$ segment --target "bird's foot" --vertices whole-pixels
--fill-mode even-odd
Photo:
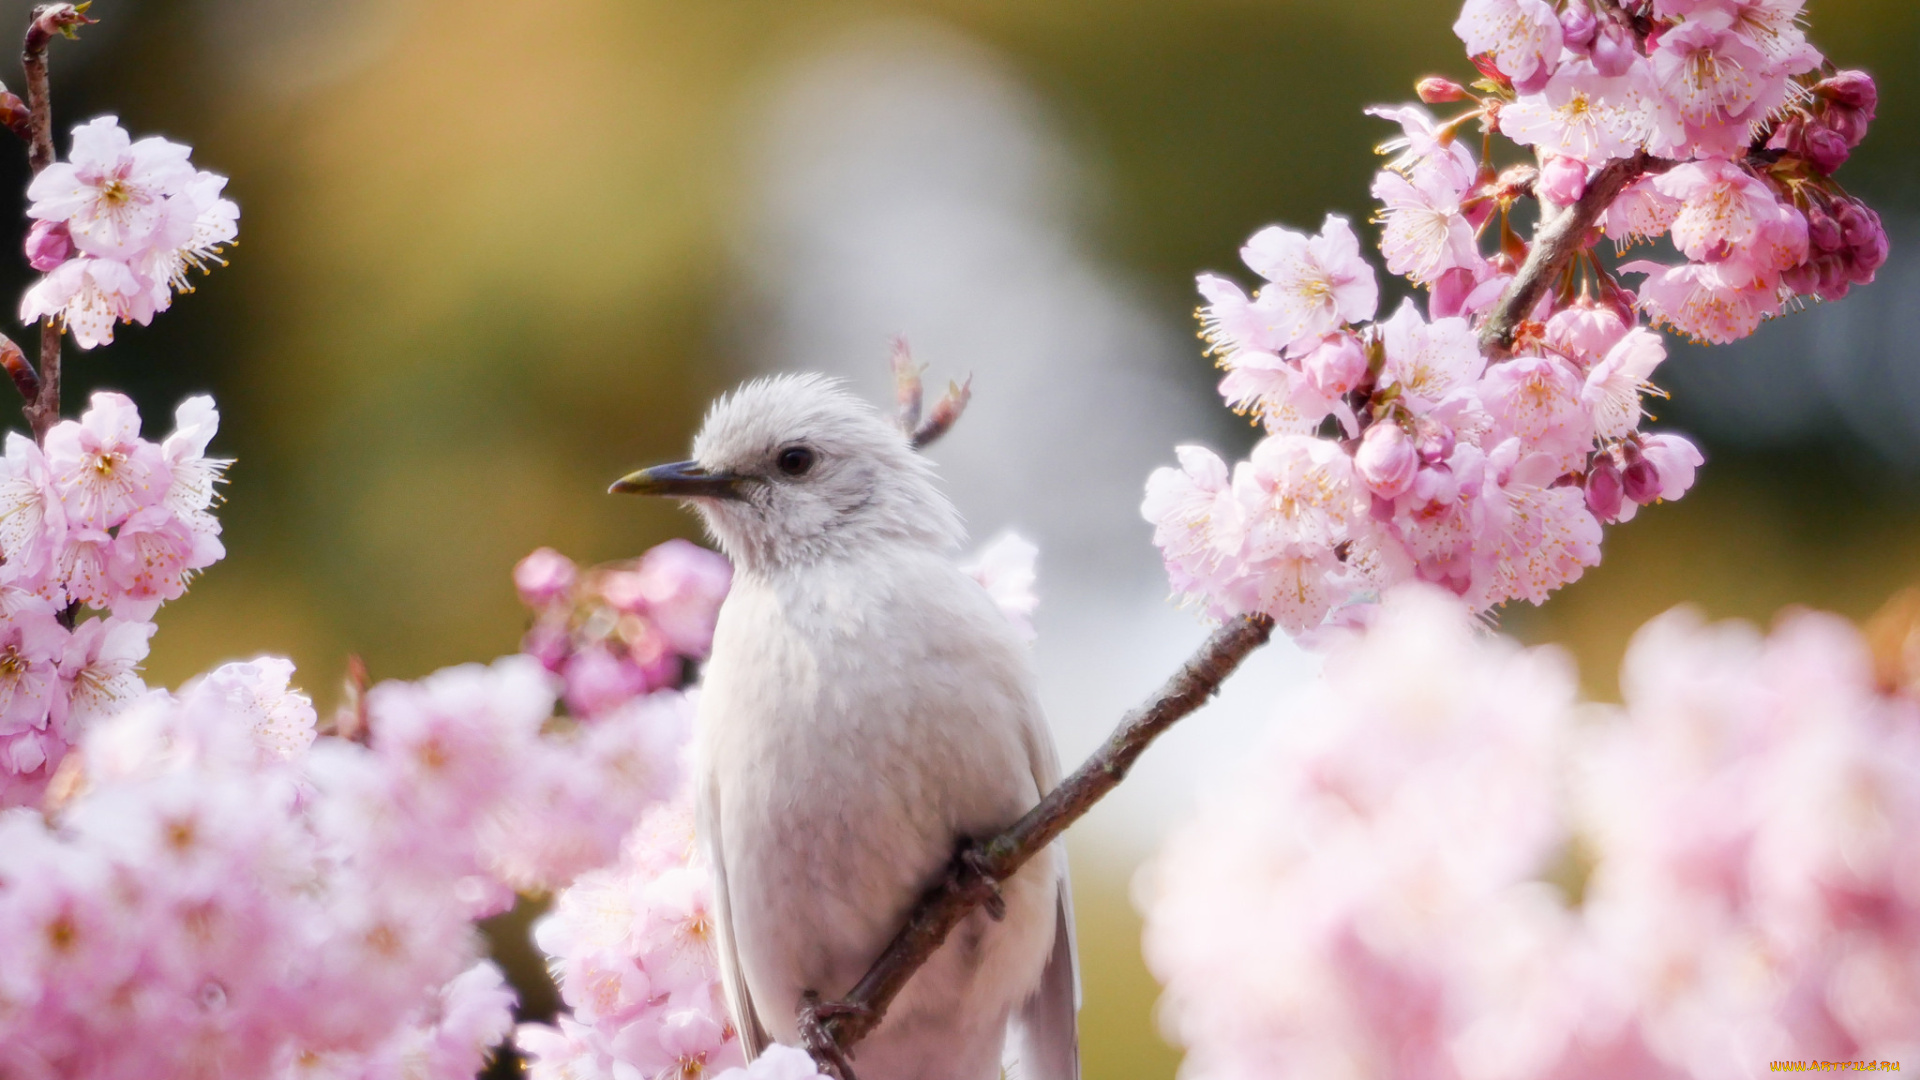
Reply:
[[[866,1006],[852,1003],[824,1001],[817,991],[807,990],[803,995],[797,1015],[799,1030],[805,1048],[822,1070],[830,1072],[841,1080],[856,1080],[851,1064],[851,1052],[841,1047],[828,1028],[828,1021],[841,1016],[870,1019],[874,1011]]]
[[[1006,903],[1000,887],[1002,882],[992,871],[986,855],[974,840],[962,840],[956,854],[952,872],[960,889],[969,890],[976,882],[986,890],[986,894],[981,906],[994,921],[1002,921],[1006,914]]]

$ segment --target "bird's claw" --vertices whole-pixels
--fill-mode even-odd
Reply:
[[[807,990],[803,995],[797,1016],[800,1035],[805,1048],[819,1066],[842,1080],[857,1080],[851,1066],[852,1052],[843,1048],[828,1030],[827,1023],[837,1017],[872,1018],[873,1010],[868,1006],[846,1002],[824,1001],[817,991]]]
[[[983,884],[988,892],[981,905],[992,920],[1003,921],[1007,910],[1000,879],[994,874],[984,853],[974,841],[967,840],[962,842],[956,854],[956,875],[964,888],[969,877]]]

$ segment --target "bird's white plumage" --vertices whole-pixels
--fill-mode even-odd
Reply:
[[[925,462],[893,426],[829,380],[783,376],[750,384],[716,404],[695,443],[695,459],[707,471],[738,476],[744,500],[695,500],[710,530],[737,565],[734,585],[721,611],[700,705],[696,758],[700,827],[717,875],[720,958],[731,1004],[750,1053],[769,1040],[798,1044],[796,1010],[806,989],[832,999],[845,994],[890,941],[914,901],[945,872],[959,838],[990,835],[1017,819],[1059,778],[1055,753],[1039,710],[1028,653],[983,588],[953,564],[961,526]],[[860,1080],[993,1080],[1011,1023],[1021,1080],[1076,1080],[1075,981],[1064,852],[1056,846],[1003,885],[1008,915],[998,923],[975,911],[914,977],[877,1030],[855,1050]],[[782,450],[805,445],[815,458],[805,476],[787,476],[775,464]]]

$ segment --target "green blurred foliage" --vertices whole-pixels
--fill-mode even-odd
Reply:
[[[1365,219],[1373,144],[1389,133],[1358,109],[1408,98],[1415,76],[1467,70],[1448,28],[1457,6],[1437,0],[901,0],[580,0],[562,6],[505,0],[97,1],[103,25],[55,49],[55,107],[61,127],[112,110],[133,130],[192,142],[200,165],[230,174],[244,220],[233,262],[170,313],[98,354],[69,358],[70,410],[96,385],[133,392],[156,429],[180,396],[210,388],[226,416],[215,451],[237,458],[224,512],[230,556],[161,615],[149,680],[170,685],[228,657],[290,654],[324,708],[349,652],[363,653],[376,677],[404,677],[513,650],[523,622],[507,573],[524,552],[546,543],[587,562],[625,556],[692,527],[674,508],[603,496],[613,476],[682,451],[706,401],[745,366],[730,350],[727,224],[740,213],[743,123],[763,104],[767,73],[852,22],[909,13],[945,20],[1003,52],[1056,113],[1095,184],[1083,210],[1088,245],[1129,272],[1169,321],[1187,318],[1194,270],[1232,267],[1241,238],[1270,220],[1312,226],[1330,209]],[[1920,574],[1913,481],[1857,462],[1840,442],[1748,454],[1716,448],[1696,494],[1611,533],[1606,564],[1541,611],[1508,615],[1517,633],[1574,646],[1595,692],[1606,693],[1628,630],[1670,604],[1693,597],[1712,614],[1764,618],[1784,603],[1809,602],[1859,616]],[[1842,179],[1886,210],[1920,211],[1920,10],[1908,0],[1813,0],[1815,39],[1844,64],[1874,69],[1882,85],[1881,121]],[[1152,998],[1120,869],[1085,866],[1081,884],[1088,1077],[1168,1076],[1174,1060],[1147,1019]],[[24,164],[7,161],[0,183],[24,184]],[[1113,534],[1145,544],[1145,528],[1126,521]],[[1195,345],[1191,378],[1214,378]],[[0,284],[29,280],[17,265]]]

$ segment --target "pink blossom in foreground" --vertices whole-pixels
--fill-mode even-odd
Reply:
[[[1035,594],[1037,546],[1012,531],[1004,531],[962,566],[964,570],[981,583],[1024,640],[1033,641],[1036,635],[1031,620],[1039,601]]]
[[[514,1036],[518,1049],[530,1059],[529,1074],[537,1080],[614,1080],[623,1076],[698,1075],[742,1065],[741,1051],[725,1007],[712,938],[709,879],[696,854],[690,792],[648,812],[628,839],[619,864],[583,875],[556,897],[553,909],[535,928],[535,942],[549,955],[571,1013],[556,1026],[523,1024]]]
[[[1387,1075],[1499,1080],[1629,1076],[1697,1080],[1748,1075],[1755,1061],[1897,1059],[1920,1042],[1920,894],[1909,836],[1920,820],[1920,702],[1882,688],[1860,633],[1834,617],[1791,613],[1766,637],[1744,626],[1709,626],[1684,609],[1653,621],[1635,637],[1622,668],[1623,707],[1580,704],[1570,663],[1554,648],[1525,649],[1481,630],[1443,595],[1393,593],[1364,632],[1335,632],[1321,682],[1285,710],[1290,719],[1167,843],[1143,877],[1147,962],[1166,987],[1159,1013],[1193,1077]]]

